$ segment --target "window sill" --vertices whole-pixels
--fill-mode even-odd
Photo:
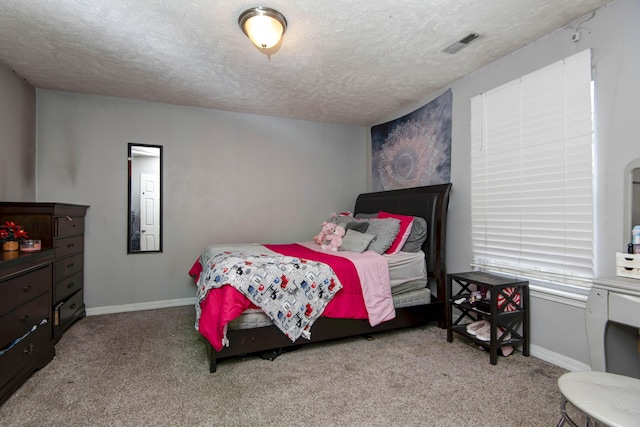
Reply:
[[[576,287],[568,285],[552,284],[546,284],[543,282],[530,281],[529,290],[530,288],[530,296],[550,301],[585,309],[588,297],[589,289],[582,287]]]

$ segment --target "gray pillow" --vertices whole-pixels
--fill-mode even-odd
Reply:
[[[369,225],[368,222],[364,221],[357,221],[353,220],[349,222],[347,222],[342,224],[346,231],[347,230],[353,230],[361,233],[365,233],[367,230]]]
[[[400,220],[393,218],[386,218],[382,219],[374,218],[360,221],[366,221],[370,224],[367,229],[367,234],[372,234],[377,237],[370,244],[367,250],[372,250],[380,254],[384,254],[394,241],[400,229]]]
[[[364,219],[377,218],[378,214],[379,213],[359,213],[354,216],[358,219]]]
[[[342,225],[346,224],[346,223],[354,221],[354,218],[350,216],[338,216],[330,219],[326,221],[329,222],[333,222],[337,224]]]
[[[334,222],[338,225],[344,226],[345,230],[352,229],[364,233],[368,227],[368,223],[364,221],[359,221],[350,216],[339,216],[333,219],[326,222]]]
[[[425,219],[421,217],[414,217],[411,231],[401,251],[406,252],[411,252],[415,253],[420,251],[427,237],[428,233],[427,223]]]
[[[359,232],[352,229],[348,229],[343,239],[342,244],[339,249],[341,251],[349,251],[361,253],[365,251],[371,243],[376,237],[375,235],[364,233]]]

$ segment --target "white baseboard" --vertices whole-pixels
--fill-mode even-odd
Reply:
[[[571,371],[590,371],[592,368],[588,365],[560,354],[553,352],[542,347],[531,344],[530,347],[530,355],[534,356],[540,359]]]
[[[100,307],[92,308],[87,308],[86,312],[88,316],[108,314],[137,311],[156,309],[189,305],[194,305],[195,307],[196,298],[185,298],[183,299],[176,299],[172,300],[156,301],[144,303],[127,304],[125,305]]]

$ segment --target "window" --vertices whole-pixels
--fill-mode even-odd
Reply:
[[[485,270],[508,273],[550,284],[564,284],[589,287],[593,276],[593,112],[590,50],[586,50],[473,98],[471,102],[472,181],[471,188],[473,265]]]

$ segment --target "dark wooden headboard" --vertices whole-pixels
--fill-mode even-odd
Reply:
[[[427,221],[428,233],[427,238],[422,248],[426,256],[429,284],[431,288],[437,289],[437,299],[441,301],[445,300],[446,268],[446,237],[447,215],[450,194],[452,183],[444,184],[361,194],[356,199],[354,214],[363,213],[376,213],[380,211],[385,211],[405,215],[418,216],[423,218]]]

